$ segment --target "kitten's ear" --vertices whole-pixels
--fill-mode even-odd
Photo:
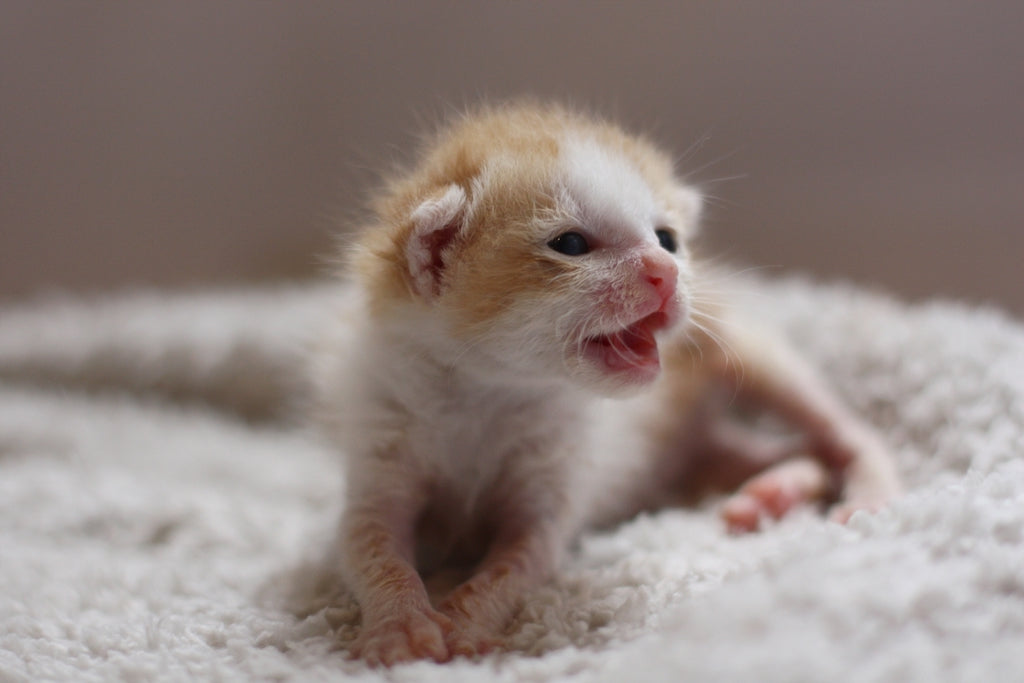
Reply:
[[[675,196],[676,202],[684,222],[686,234],[690,236],[695,235],[698,231],[699,223],[702,211],[703,202],[703,198],[699,191],[691,186],[681,184],[676,187]]]
[[[462,188],[452,183],[442,193],[422,202],[411,214],[413,228],[405,250],[405,254],[413,287],[422,297],[429,300],[440,294],[444,271],[448,267],[456,245],[463,232],[465,225],[467,198]]]

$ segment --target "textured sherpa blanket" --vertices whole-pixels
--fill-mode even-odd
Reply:
[[[330,541],[340,506],[341,472],[336,455],[288,415],[301,401],[301,348],[331,309],[330,289],[318,286],[179,295],[142,294],[88,301],[48,300],[0,309],[0,681],[74,680],[655,681],[991,681],[1024,680],[1024,328],[995,312],[939,303],[911,307],[842,286],[824,287],[788,280],[759,286],[758,306],[826,373],[841,394],[887,435],[909,491],[889,508],[839,526],[807,512],[748,537],[726,535],[711,503],[704,508],[662,511],[583,538],[554,580],[530,594],[507,631],[507,650],[477,662],[419,663],[378,672],[346,659],[345,648],[358,631],[358,611],[334,572]]]

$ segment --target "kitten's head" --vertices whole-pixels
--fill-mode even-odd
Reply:
[[[660,372],[658,337],[685,320],[689,302],[690,261],[685,241],[693,230],[699,210],[699,196],[674,178],[670,162],[647,143],[608,126],[555,109],[520,108],[490,111],[467,119],[442,138],[416,174],[398,183],[380,215],[393,229],[370,236],[371,265],[362,264],[376,312],[386,316],[409,314],[408,303],[437,315],[458,361],[508,380],[545,381],[567,378],[606,394],[651,383]]]

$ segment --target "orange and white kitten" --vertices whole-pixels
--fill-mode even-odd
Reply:
[[[586,525],[612,523],[645,508],[677,502],[709,488],[733,488],[721,512],[729,527],[748,531],[804,502],[827,501],[837,519],[884,502],[899,489],[893,467],[879,437],[831,395],[811,370],[779,341],[730,322],[700,294],[701,265],[691,261],[686,244],[699,215],[700,196],[676,177],[669,159],[650,144],[611,125],[556,107],[526,105],[485,109],[463,118],[440,134],[413,171],[392,181],[375,207],[375,218],[351,255],[353,306],[347,343],[332,346],[328,363],[318,366],[321,415],[347,461],[347,503],[340,531],[346,577],[362,609],[362,631],[351,652],[373,664],[479,655],[494,647],[525,592],[551,575],[573,536]],[[443,564],[470,567],[469,577],[433,606],[422,578]],[[789,425],[799,439],[762,434],[730,408],[738,402],[772,414]]]

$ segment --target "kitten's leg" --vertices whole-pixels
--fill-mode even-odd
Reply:
[[[703,432],[696,445],[698,458],[684,477],[685,490],[696,499],[711,491],[726,491],[732,493],[721,509],[721,515],[733,532],[756,531],[764,519],[779,519],[800,504],[834,498],[835,479],[826,467],[816,460],[807,457],[806,439],[789,436],[768,434],[729,419],[726,415],[720,414],[715,417],[703,416]]]
[[[350,487],[350,500],[342,521],[341,538],[347,580],[360,606],[362,615],[362,631],[350,649],[350,654],[372,665],[390,665],[403,661],[430,658],[440,662],[450,658],[445,639],[453,628],[450,620],[432,608],[423,583],[413,564],[415,523],[423,502],[410,485],[402,486],[400,477],[380,478],[370,493],[363,492],[370,487]]]
[[[777,414],[803,433],[808,438],[808,453],[841,480],[840,502],[831,515],[843,522],[857,509],[875,509],[899,493],[900,488],[894,465],[879,435],[843,405],[824,384],[810,366],[779,340],[767,335],[737,332],[738,328],[724,327],[718,333],[726,338],[727,353],[719,348],[705,351],[708,361],[705,368],[729,383],[740,399],[749,401]],[[795,468],[791,471],[784,468],[772,475],[782,482],[792,474],[794,481],[789,488],[796,491],[817,491],[818,487],[805,485],[803,468]],[[756,486],[752,491],[757,492],[771,488]],[[765,507],[772,505],[765,499]]]
[[[709,494],[733,492],[749,480],[785,460],[806,451],[805,439],[787,435],[764,433],[730,418],[720,408],[695,414],[694,427],[687,431],[686,438],[691,445],[688,450],[692,453],[680,476],[682,492],[686,500],[697,502]],[[671,461],[677,462],[677,454],[673,451]]]
[[[452,655],[472,656],[485,653],[497,645],[498,638],[522,597],[528,590],[546,580],[555,568],[563,539],[554,521],[539,519],[526,522],[517,518],[500,530],[487,554],[474,575],[454,590],[440,605],[441,612],[451,618],[455,625],[448,642]]]

